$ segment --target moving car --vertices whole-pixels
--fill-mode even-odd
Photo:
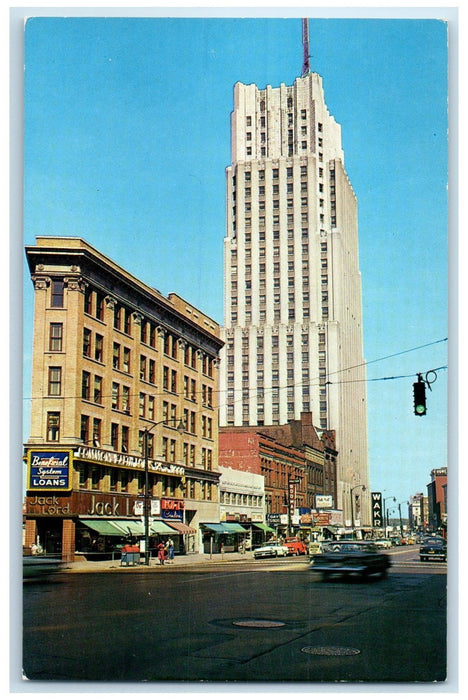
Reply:
[[[374,541],[374,542],[379,548],[384,549],[390,549],[392,546],[391,540],[387,538],[381,538]]]
[[[429,559],[439,559],[446,562],[447,556],[447,542],[441,537],[435,536],[433,537],[429,537],[424,539],[420,546],[419,554],[420,556],[420,561],[425,561]]]
[[[321,574],[324,580],[335,574],[347,575],[356,574],[364,578],[373,574],[378,574],[382,577],[386,576],[388,569],[391,565],[390,557],[386,554],[381,552],[376,544],[370,541],[338,541],[322,545],[322,553],[315,554],[310,569]]]
[[[23,557],[23,579],[38,578],[38,577],[47,576],[51,574],[58,573],[64,566],[62,559],[56,557],[37,555],[27,555]]]
[[[288,548],[288,553],[292,555],[302,555],[307,553],[307,547],[305,543],[301,539],[297,537],[286,537],[283,544]]]
[[[271,544],[266,544],[265,546],[258,548],[253,551],[253,555],[255,559],[260,558],[275,557],[282,556],[284,557],[288,555],[288,548],[282,545],[273,543]]]

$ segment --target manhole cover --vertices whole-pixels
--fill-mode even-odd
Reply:
[[[233,622],[233,625],[242,627],[257,628],[274,628],[281,627],[285,625],[285,623],[276,621],[266,620],[242,620]]]
[[[351,656],[355,655],[360,654],[360,650],[352,648],[344,647],[335,647],[318,646],[314,647],[305,647],[300,650],[304,653],[307,653],[312,655],[329,656]]]

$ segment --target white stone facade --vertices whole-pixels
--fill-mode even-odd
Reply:
[[[361,290],[358,254],[357,201],[344,168],[344,156],[341,146],[341,129],[326,108],[320,76],[312,73],[295,81],[294,85],[260,90],[254,85],[235,84],[234,109],[231,117],[232,163],[227,169],[227,229],[224,244],[225,284],[225,316],[221,336],[226,344],[221,353],[220,393],[220,425],[271,425],[299,419],[302,411],[312,411],[317,426],[336,430],[338,455],[338,507],[342,509],[344,520],[350,517],[351,487],[368,482],[365,372],[363,356]],[[363,493],[364,520],[370,522],[369,488]]]

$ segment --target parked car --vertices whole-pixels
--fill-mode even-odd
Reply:
[[[41,577],[56,573],[57,573],[65,566],[61,558],[44,555],[27,555],[23,557],[23,579],[28,579]]]
[[[262,547],[253,550],[253,555],[255,559],[261,558],[276,557],[280,556],[284,557],[288,555],[288,548],[282,545],[274,543],[270,543],[272,544],[267,544]]]
[[[311,570],[320,573],[325,581],[333,574],[346,575],[355,574],[365,578],[373,574],[378,574],[382,577],[386,576],[388,570],[391,565],[390,557],[384,553],[380,552],[376,544],[370,541],[339,541],[323,545],[322,553],[316,554],[311,565]]]
[[[290,555],[302,555],[307,553],[307,546],[300,538],[296,537],[286,537],[283,544],[286,546]]]
[[[437,537],[429,537],[424,539],[420,546],[419,554],[420,558],[420,561],[425,561],[429,559],[439,559],[446,562],[447,556],[447,542],[441,537],[435,536]]]

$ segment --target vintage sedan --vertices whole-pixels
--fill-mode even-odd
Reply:
[[[253,550],[253,555],[255,559],[261,558],[276,557],[280,556],[284,557],[288,555],[289,551],[288,548],[282,545],[272,543]]]
[[[290,555],[302,555],[307,553],[307,546],[304,541],[297,537],[286,537],[283,544],[286,546]]]
[[[24,580],[48,576],[60,572],[64,566],[64,562],[59,558],[55,556],[39,555],[25,555],[23,558],[23,578]]]
[[[421,544],[419,552],[420,561],[425,561],[431,559],[438,559],[444,561],[447,559],[447,544],[444,538],[437,536],[425,538]]]
[[[331,575],[349,575],[354,574],[366,578],[371,575],[378,574],[384,578],[391,565],[390,557],[386,554],[381,552],[376,544],[370,541],[336,541],[322,545],[322,552],[314,556],[311,570],[321,574],[323,579],[327,580]]]

